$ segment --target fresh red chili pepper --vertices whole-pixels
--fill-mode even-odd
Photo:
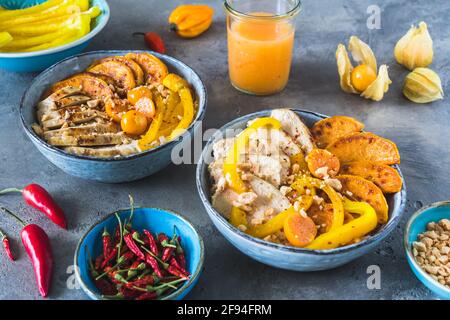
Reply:
[[[155,239],[151,232],[145,229],[143,231],[146,236],[149,243],[150,250],[154,255],[158,256],[159,254],[159,250]]]
[[[187,279],[189,276],[185,274],[179,269],[172,265],[169,265],[169,266],[166,270],[171,274],[178,277],[182,278]]]
[[[153,300],[157,298],[157,293],[155,292],[146,292],[136,297],[135,301],[136,300]]]
[[[145,260],[153,269],[156,275],[161,278],[163,277],[163,273],[162,273],[157,261],[154,257],[149,254],[146,254],[145,256]]]
[[[103,233],[102,234],[103,254],[103,256],[106,257],[108,256],[111,249],[111,237],[105,226]]]
[[[165,54],[166,50],[165,45],[162,39],[157,33],[153,32],[144,32],[146,33],[140,32],[136,32],[132,34],[134,35],[132,36],[141,35],[139,36],[144,36],[144,40],[147,46],[150,49],[159,53]]]
[[[118,250],[117,248],[114,248],[104,260],[101,265],[101,269],[104,269],[108,264],[110,262],[116,257]]]
[[[134,241],[131,233],[126,233],[124,236],[124,240],[129,249],[135,254],[137,258],[144,261],[145,259],[145,255],[139,248]]]
[[[12,192],[18,192],[22,193],[24,199],[27,204],[31,206],[44,213],[49,219],[62,228],[67,229],[67,224],[65,216],[63,210],[59,206],[53,199],[49,193],[41,186],[37,184],[29,184],[23,189],[11,188],[5,189],[0,191],[0,194],[4,194]]]
[[[22,242],[32,263],[39,291],[43,297],[47,297],[50,288],[53,270],[53,255],[49,239],[44,230],[37,225],[33,224],[27,224],[11,211],[3,207],[0,208],[21,223],[23,227],[21,234]]]
[[[189,276],[189,271],[188,273],[186,269],[181,266],[175,257],[171,257],[170,261],[170,265],[178,269],[184,274],[187,276]]]
[[[8,238],[6,234],[1,230],[0,231],[0,237],[5,251],[8,257],[11,261],[13,261],[15,260],[14,255],[13,255],[10,247],[10,243]]]

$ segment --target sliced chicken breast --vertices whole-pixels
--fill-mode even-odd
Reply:
[[[290,136],[298,143],[299,143],[306,154],[312,151],[315,146],[311,133],[309,129],[302,121],[292,110],[288,109],[276,109],[272,111],[271,116],[276,119],[280,122],[284,131]]]
[[[65,151],[73,154],[87,156],[102,158],[109,158],[114,157],[127,156],[135,154],[141,151],[140,150],[137,145],[137,141],[133,141],[127,144],[108,147],[97,148],[75,147],[70,147],[64,148]]]

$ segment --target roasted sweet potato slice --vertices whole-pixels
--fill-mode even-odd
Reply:
[[[129,53],[124,57],[134,61],[139,64],[144,72],[144,82],[147,84],[157,83],[161,83],[163,79],[167,76],[168,72],[167,66],[159,59],[151,54],[145,53]]]
[[[312,175],[318,178],[322,179],[335,176],[339,173],[340,167],[340,163],[338,158],[330,152],[326,150],[322,149],[313,149],[306,157],[308,168]]]
[[[383,194],[380,188],[373,183],[361,177],[350,175],[341,175],[336,178],[341,182],[342,186],[342,193],[350,198],[354,199],[358,201],[362,201],[366,202],[372,206],[376,212],[378,217],[378,222],[381,224],[385,224],[388,220],[388,205],[386,199]]]
[[[129,67],[132,71],[135,79],[136,85],[137,86],[143,85],[144,83],[144,73],[142,69],[139,64],[132,60],[121,56],[114,56],[110,57],[107,57],[93,63],[90,67],[93,67],[104,62],[113,61],[119,62]]]
[[[360,133],[353,133],[339,138],[326,148],[327,150],[337,156],[342,164],[351,162],[365,160],[377,164],[383,164],[388,165],[400,163],[400,156],[396,144],[391,141],[378,136],[372,133],[366,132],[362,132]]]
[[[402,179],[400,175],[395,168],[385,165],[379,164],[375,164],[365,161],[358,161],[345,164],[341,167],[341,174],[355,175],[366,179],[374,183],[385,193],[395,193],[400,191],[402,187]]]
[[[325,203],[321,205],[314,203],[310,208],[307,213],[309,217],[313,220],[318,229],[318,233],[321,234],[327,232],[330,228],[332,224],[333,220],[333,213],[334,215],[333,204]]]
[[[364,124],[355,119],[351,117],[338,115],[318,121],[314,125],[311,129],[311,132],[316,143],[319,148],[325,148],[334,141],[339,138],[347,135],[347,134],[359,132],[364,128]]]
[[[99,77],[91,73],[84,72],[75,75],[69,78],[56,83],[50,88],[49,93],[50,94],[59,90],[65,87],[73,87],[80,88],[82,93],[84,93],[93,98],[99,99],[112,96],[113,92],[103,77]]]
[[[135,78],[132,69],[123,63],[118,61],[112,60],[107,60],[109,61],[104,61],[94,66],[89,68],[88,71],[97,74],[105,75],[110,77],[114,79],[117,85],[122,89],[129,90],[133,89],[136,85]]]

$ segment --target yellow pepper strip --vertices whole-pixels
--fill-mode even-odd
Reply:
[[[309,171],[305,157],[303,153],[301,152],[297,154],[290,157],[291,166],[295,164],[299,165],[300,171],[304,173],[309,173]]]
[[[247,229],[246,233],[254,237],[259,238],[263,238],[276,232],[282,229],[285,221],[288,215],[292,213],[296,212],[293,206],[292,206],[287,209],[281,212],[274,217],[268,221],[262,224],[256,226],[252,226]]]
[[[0,32],[0,48],[10,43],[13,39],[13,38],[10,33],[6,32]]]
[[[37,5],[30,7],[22,9],[13,10],[9,10],[4,8],[3,7],[0,13],[0,20],[4,20],[5,19],[19,16],[29,14],[41,12],[45,10],[55,6],[61,4],[66,1],[64,0],[49,0]]]
[[[291,207],[283,211],[268,221],[260,225],[254,226],[250,228],[247,232],[253,236],[260,238],[263,238],[280,230],[283,229],[285,221],[288,216],[290,212],[296,212],[292,206]],[[313,202],[313,196],[316,194],[315,189],[313,186],[305,181],[299,181],[297,180],[291,187],[302,194],[297,199],[300,208],[306,211],[310,208]],[[302,182],[306,182],[311,192],[312,193],[306,196],[304,187],[301,186]]]
[[[318,179],[307,176],[303,176],[300,180],[304,180],[313,186],[319,188],[325,192],[329,198],[332,203],[333,207],[333,219],[332,224],[329,229],[329,232],[337,228],[342,226],[344,221],[344,209],[342,200],[338,193],[330,186],[326,184],[322,181]]]
[[[230,223],[237,228],[238,227],[242,225],[246,227],[247,227],[248,224],[246,216],[246,212],[234,206],[233,206],[231,210],[230,219]]]
[[[151,144],[155,141],[160,137],[158,134],[161,126],[165,111],[166,107],[160,94],[155,92],[156,108],[156,116],[151,123],[149,128],[145,135],[138,141],[138,145],[142,151],[147,150],[152,148]]]
[[[52,7],[42,12],[38,12],[27,15],[21,15],[7,19],[0,18],[0,28],[3,29],[21,24],[30,23],[40,21],[45,21],[49,19],[56,18],[64,15],[82,12],[89,9],[89,4],[86,8],[85,0],[66,0],[64,4]]]
[[[78,21],[80,15],[84,16],[86,15],[93,19],[99,15],[101,11],[99,7],[95,6],[84,12],[71,14],[62,16],[52,19],[47,20],[44,24],[41,22],[32,23],[14,26],[4,29],[14,36],[33,36],[45,34],[57,31],[62,28],[72,25]]]
[[[323,250],[336,248],[345,245],[355,239],[364,236],[373,230],[377,225],[377,216],[375,210],[368,204],[364,202],[354,202],[344,198],[344,209],[350,212],[360,214],[359,217],[331,231],[324,233],[319,236],[305,248],[316,250]]]
[[[183,133],[190,125],[192,123],[194,116],[194,104],[191,92],[188,84],[186,80],[179,76],[175,74],[168,74],[163,80],[163,85],[173,91],[178,93],[180,97],[183,108],[183,116],[177,126],[173,131],[168,138],[168,140],[172,140]]]
[[[265,126],[269,126],[275,129],[280,129],[281,125],[279,121],[273,118],[267,117],[259,118],[255,120],[243,131],[235,138],[235,142],[228,152],[223,165],[223,171],[228,183],[233,190],[238,193],[243,193],[247,189],[238,172],[238,166],[240,151],[244,149],[248,143],[249,138],[252,133],[257,129]]]

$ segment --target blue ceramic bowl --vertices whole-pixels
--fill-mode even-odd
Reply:
[[[85,156],[79,156],[67,153],[60,149],[50,145],[43,140],[32,130],[31,125],[37,121],[35,115],[35,108],[43,93],[51,84],[68,77],[87,68],[93,61],[107,56],[124,55],[130,52],[142,52],[137,50],[129,51],[114,51],[100,51],[84,53],[64,60],[52,66],[37,76],[23,95],[20,106],[20,113],[21,121],[27,135],[43,155],[50,161],[68,174],[85,179],[111,183],[117,183],[136,180],[146,177],[162,169],[171,163],[171,153],[173,148],[181,143],[190,144],[190,137],[200,128],[200,124],[204,117],[207,99],[206,89],[201,79],[191,68],[175,58],[153,52],[150,53],[159,58],[168,66],[169,70],[182,76],[190,83],[195,91],[198,102],[198,111],[193,122],[186,132],[179,138],[171,141],[156,148],[130,156],[117,158],[102,159]]]
[[[172,236],[174,229],[176,225],[177,234],[182,238],[182,246],[185,252],[186,257],[187,269],[191,275],[190,279],[183,284],[180,288],[162,299],[167,300],[180,300],[190,292],[197,282],[203,267],[204,257],[204,244],[201,237],[190,222],[180,215],[170,211],[157,208],[137,207],[134,214],[132,224],[134,230],[141,231],[145,228],[155,234],[162,232]],[[91,227],[84,235],[79,242],[76,249],[74,259],[75,271],[76,277],[83,290],[91,299],[98,300],[104,299],[92,280],[89,273],[89,263],[88,259],[89,253],[94,258],[101,254],[102,250],[102,233],[105,227],[111,234],[118,224],[115,213],[111,213]],[[130,216],[130,208],[117,211],[122,221]]]
[[[443,218],[450,219],[450,201],[443,201],[434,203],[422,208],[413,214],[407,223],[404,235],[404,244],[407,260],[412,270],[418,279],[435,294],[444,299],[450,300],[450,289],[435,280],[418,265],[413,256],[412,249],[412,243],[417,240],[418,235],[426,230],[426,227],[429,222],[437,222]]]
[[[110,17],[110,10],[106,0],[91,0],[91,6],[97,6],[101,9],[101,13],[94,21],[90,32],[83,37],[75,41],[65,45],[45,50],[21,53],[0,53],[0,68],[10,71],[21,72],[41,71],[59,61],[68,57],[82,52],[89,43],[106,25]],[[18,9],[27,7],[45,2],[47,0],[0,0],[0,5],[8,9]]]
[[[311,271],[331,269],[345,264],[367,253],[376,247],[398,224],[406,202],[406,190],[404,184],[401,191],[393,195],[387,196],[389,207],[389,221],[374,234],[358,243],[339,248],[327,250],[310,250],[272,243],[250,236],[231,225],[219,212],[212,207],[211,200],[211,187],[212,183],[209,175],[207,165],[212,159],[212,146],[215,141],[222,138],[226,129],[243,129],[249,120],[270,115],[271,110],[266,110],[247,115],[232,121],[221,128],[218,133],[211,138],[205,147],[197,168],[196,181],[200,197],[209,216],[222,235],[243,253],[262,263],[279,268],[297,271]],[[295,109],[291,109],[302,118],[309,127],[326,116],[317,113]],[[400,169],[397,165],[396,168],[401,175]]]

